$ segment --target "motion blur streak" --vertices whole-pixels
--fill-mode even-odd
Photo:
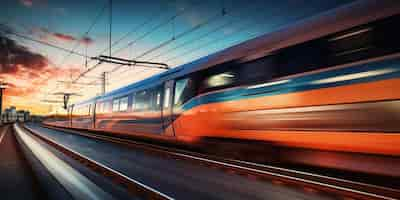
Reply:
[[[72,195],[74,199],[81,200],[91,199],[96,200],[110,200],[114,199],[112,196],[104,191],[88,179],[56,156],[48,150],[26,133],[16,124],[14,124],[14,129],[17,134],[28,148],[32,151],[35,156],[49,171],[68,191]]]
[[[350,80],[355,79],[365,78],[375,76],[386,74],[398,71],[398,69],[381,69],[383,70],[378,70],[366,72],[362,72],[354,74],[339,76],[331,78],[324,79],[313,82],[315,84],[328,83],[332,83],[337,82]]]
[[[295,163],[368,173],[399,177],[400,159],[400,95],[398,91],[400,84],[400,30],[395,28],[400,25],[400,2],[365,0],[352,3],[307,19],[272,33],[267,34],[160,74],[92,99],[69,106],[67,116],[58,116],[45,122],[49,125],[93,130],[182,144],[210,153],[257,162],[272,163]]]

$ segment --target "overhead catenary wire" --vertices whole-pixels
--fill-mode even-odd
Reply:
[[[20,38],[31,41],[47,46],[57,49],[61,51],[67,52],[84,58],[89,57],[90,59],[90,56],[86,56],[84,53],[76,52],[78,51],[73,51],[69,49],[47,42],[36,39],[14,31],[8,31],[7,34],[13,35]],[[5,25],[3,24],[2,24],[0,25]]]
[[[152,22],[152,21],[160,16],[161,16],[162,12],[162,7],[160,7],[160,8],[156,13],[158,14],[154,15],[150,15],[152,16],[148,19],[143,21],[143,22],[136,26],[132,28],[132,29],[116,40],[111,44],[111,48],[115,46],[132,34],[136,32],[141,29],[141,28],[146,26],[148,24]],[[100,55],[104,53],[108,50],[110,49],[110,47],[106,47],[106,48],[99,52],[98,55]]]
[[[206,33],[201,35],[201,36],[185,42],[180,45],[176,46],[165,51],[164,50],[164,54],[168,54],[177,49],[181,47],[189,44],[196,40],[198,40],[207,36],[232,24],[238,21],[244,20],[241,18],[238,20],[231,20],[224,24],[215,28],[210,31],[206,32]],[[225,16],[227,13],[226,9],[223,5],[222,10],[222,16]],[[117,66],[110,72],[114,72],[122,66]],[[128,68],[121,73],[118,74],[122,74],[130,70],[132,68]],[[250,6],[246,8],[251,8],[257,5],[253,4]],[[207,46],[211,44],[211,42],[203,46],[203,47]],[[156,57],[158,57],[162,55],[162,53],[155,56]],[[155,58],[153,57],[147,60],[152,60]],[[207,19],[205,22],[198,24],[202,24],[208,21]],[[214,17],[211,17],[210,20],[212,19],[214,19]],[[221,18],[219,19],[223,19],[225,18]],[[196,27],[197,26],[193,27],[196,28]],[[168,39],[167,43],[169,41]]]
[[[174,20],[179,16],[183,15],[183,14],[191,9],[193,9],[193,5],[191,8],[187,9],[183,9],[178,12],[174,15],[172,17],[168,18],[160,23],[156,26],[146,32],[134,40],[130,42],[126,45],[118,49],[112,53],[113,55],[129,47],[132,47],[133,44],[137,44],[136,43],[149,35],[160,28],[170,23]],[[112,73],[116,71],[116,70],[125,65],[119,65],[115,67],[109,72]],[[202,1],[197,1],[196,4],[201,2]],[[95,66],[94,67],[94,68],[98,66],[99,65]],[[86,75],[86,72],[85,73]]]
[[[230,25],[237,23],[240,21],[247,20],[251,18],[246,16],[245,18],[240,18],[232,19],[223,24],[212,29],[197,37],[191,39],[171,48],[165,49],[166,50],[160,52],[152,57],[148,58],[148,60],[152,60],[156,59],[160,57],[163,57],[174,52],[175,51],[185,46],[192,44],[197,41],[205,38],[229,26]],[[253,5],[247,8],[250,8],[256,6],[255,4],[251,4]],[[226,14],[226,10],[225,10],[222,12]],[[230,13],[235,13],[232,11],[230,11]],[[235,16],[237,17],[241,16],[239,15],[240,16]],[[223,19],[225,18],[220,18]]]
[[[221,41],[238,33],[248,30],[248,28],[256,27],[256,28],[261,25],[265,25],[266,24],[262,21],[254,24],[254,20],[251,20],[244,24],[235,29],[237,30],[228,34],[222,35],[222,36],[203,44],[198,45],[192,48],[177,55],[162,60],[162,62],[168,62],[172,60],[174,60],[184,55],[191,54],[205,47],[215,43]],[[279,12],[281,8],[276,8],[272,11],[274,12],[268,13],[272,16],[275,16],[275,12]],[[170,54],[172,52],[176,50],[177,49],[173,49],[171,50],[166,52],[164,55]],[[252,17],[248,17],[247,20],[254,18]],[[186,43],[184,46],[191,43]],[[161,56],[156,55],[159,57]]]
[[[204,21],[199,23],[193,27],[175,36],[175,34],[169,39],[150,49],[135,57],[134,59],[139,59],[155,51],[168,45],[174,41],[179,39],[191,33],[212,22],[216,19],[222,15],[219,13],[216,14]],[[123,65],[119,65],[110,72],[114,72],[119,69]]]
[[[112,4],[112,0],[109,0],[109,54],[110,58],[112,56],[111,52],[112,38],[112,9],[113,11]]]
[[[191,8],[187,9],[183,9],[178,12],[173,16],[163,21],[156,26],[152,29],[147,31],[143,34],[123,47],[111,53],[113,55],[127,48],[141,40],[160,28],[168,24],[175,18],[182,15],[183,14],[193,8],[192,6]],[[72,81],[74,82],[78,80],[86,74],[96,68],[102,63],[100,62],[89,68],[85,71],[81,73],[79,76]],[[194,4],[200,3],[202,1],[198,1]],[[116,68],[114,68],[111,72],[115,71]]]
[[[198,37],[192,39],[182,43],[174,47],[167,49],[166,50],[159,53],[159,54],[152,56],[154,57],[149,58],[149,60],[153,60],[162,56],[164,56],[171,53],[176,50],[180,48],[189,44],[191,44],[197,40],[204,38],[228,26],[234,23],[234,21],[229,21],[229,22],[215,28],[203,34]]]
[[[146,55],[139,55],[141,56],[151,55],[149,54],[154,51],[168,45],[170,42],[167,41],[167,42],[162,43],[143,53],[141,53]],[[146,33],[142,35],[138,38],[131,42],[127,45],[124,47],[131,47],[131,45],[137,43],[137,41],[141,40],[142,38],[148,36],[145,34],[149,32],[146,32]],[[215,30],[220,30],[224,27],[228,26],[230,24],[234,22],[229,22],[225,24],[220,28],[212,29]],[[201,48],[210,44],[211,43],[207,43],[207,45],[202,45]],[[114,53],[117,52],[121,50],[121,48],[115,51],[114,52]],[[241,31],[238,30],[238,31],[234,33],[241,32]],[[170,58],[168,59],[172,60],[175,58]],[[221,38],[217,39],[219,40],[223,39]],[[127,71],[131,69],[130,67],[129,69],[125,71]],[[233,34],[229,34],[227,35],[231,35]],[[212,41],[216,41],[218,40],[214,40]],[[153,27],[156,28],[158,27]],[[137,57],[140,58],[139,56]],[[175,35],[174,33],[173,35]],[[111,45],[110,47],[112,47]],[[176,48],[175,46],[174,48]],[[111,71],[113,71],[112,69]],[[225,11],[226,13],[226,10]]]
[[[175,35],[170,39],[164,42],[163,42],[156,46],[144,52],[138,56],[133,59],[138,59],[143,57],[155,51],[156,50],[166,46],[172,42],[181,38],[197,30],[210,23],[216,21],[214,20],[218,18],[222,15],[220,13],[216,13],[218,14],[214,15],[206,20],[203,20],[205,21],[199,23],[193,27],[175,36]]]
[[[105,3],[103,7],[100,9],[98,13],[92,21],[88,28],[80,38],[80,40],[77,40],[74,46],[71,50],[72,51],[76,51],[76,49],[80,46],[81,42],[81,40],[88,36],[88,35],[97,23],[100,18],[103,14],[105,10],[107,7],[107,3]],[[71,55],[71,53],[68,53],[62,60],[59,65],[60,67],[64,61],[68,59]],[[89,58],[88,57],[86,52],[85,51],[86,58],[85,59]]]
[[[88,28],[76,42],[74,46],[66,56],[64,56],[60,63],[59,62],[58,66],[62,66],[63,63],[74,53],[71,53],[76,51],[76,50],[80,45],[83,39],[89,35],[89,34],[97,23],[98,21],[105,11],[105,10],[107,7],[107,1],[101,8],[97,14],[92,21]],[[85,55],[84,60],[85,58],[85,68],[87,68],[87,61],[89,57],[88,55],[87,57],[87,45],[89,44],[86,44]],[[50,90],[53,91],[57,90],[59,86],[58,87],[58,83],[55,88],[56,89]],[[72,73],[70,73],[71,77],[72,80]]]
[[[183,9],[178,12],[174,15],[168,18],[160,23],[156,26],[151,29],[147,31],[143,34],[134,40],[128,43],[124,46],[118,49],[113,52],[114,55],[129,47],[131,45],[135,44],[139,41],[145,38],[149,35],[165,25],[169,24],[178,17],[182,15],[192,9],[196,6],[196,4],[201,2],[202,1],[198,1],[191,7],[186,9],[186,8]]]
[[[199,23],[190,29],[181,33],[177,35],[175,35],[175,28],[173,27],[173,37],[148,50],[133,59],[138,59],[157,50],[158,49],[162,48],[167,45],[180,38],[197,30],[207,24],[214,21],[219,17],[222,16],[222,17],[226,15],[227,13],[225,7],[222,7],[222,10],[221,14],[217,14],[208,19],[204,21]],[[187,10],[182,10],[182,12],[178,13],[167,20],[165,22],[167,23],[160,23],[162,24],[166,24],[170,23],[174,26],[175,19],[179,16],[183,14]],[[126,48],[135,43],[139,40],[143,38],[148,35],[144,34],[143,37],[139,37],[137,40],[131,41],[134,43],[129,43],[125,46],[121,48],[114,52],[116,53]],[[118,65],[111,70],[110,73],[112,73],[116,71],[125,65]],[[156,29],[159,28],[157,25]]]
[[[241,26],[235,31],[221,37],[219,37],[211,41],[201,45],[199,45],[193,48],[178,55],[170,58],[166,61],[174,60],[181,56],[186,54],[195,52],[205,47],[215,43],[223,40],[227,38],[228,37],[234,36],[236,34],[242,32],[246,30],[245,28],[250,27],[249,25],[253,25],[250,23],[246,24],[243,24],[245,25]],[[126,77],[132,76],[129,73]],[[120,78],[117,78],[121,80],[125,78],[123,77],[123,78],[119,77]],[[143,70],[139,72],[143,72],[145,70]],[[240,40],[239,42],[241,42]],[[126,71],[128,71],[127,69]]]
[[[166,62],[177,59],[178,58],[189,53],[191,53],[191,54],[209,45],[214,44],[217,42],[218,42],[236,34],[248,30],[245,28],[251,27],[249,26],[254,25],[251,23],[249,23],[242,26],[239,27],[241,28],[237,28],[237,30],[225,35],[223,35],[220,37],[215,38],[215,39],[208,42],[194,47],[186,51],[174,56],[163,61]]]

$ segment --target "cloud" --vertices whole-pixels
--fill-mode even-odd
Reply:
[[[51,33],[53,37],[57,38],[56,39],[68,42],[76,41],[77,39],[74,37],[73,36],[61,33],[60,33],[54,32],[56,33]]]
[[[0,51],[0,62],[1,66],[0,70],[0,74],[15,74],[19,72],[23,68],[27,68],[35,70],[40,70],[46,67],[48,63],[48,59],[39,54],[31,52],[29,49],[16,43],[15,41],[8,38],[0,35],[1,46]]]
[[[56,32],[52,32],[45,28],[41,27],[36,27],[32,29],[31,28],[30,34],[33,34],[38,36],[41,40],[45,40],[54,39],[58,41],[67,42],[69,43],[74,42],[80,42],[81,44],[90,45],[95,41],[91,38],[87,36],[86,36],[82,38],[75,37],[71,35],[63,33]]]
[[[58,78],[63,77],[71,73],[75,76],[79,72],[78,68],[69,69],[53,67],[48,59],[42,55],[31,51],[26,47],[19,44],[15,41],[5,36],[0,34],[0,79],[8,84],[8,88],[6,91],[6,96],[11,97],[23,97],[26,99],[36,94],[40,93],[40,89],[48,85],[49,81],[53,81]]]
[[[32,7],[33,5],[33,0],[22,0],[18,1],[24,6],[27,7]]]

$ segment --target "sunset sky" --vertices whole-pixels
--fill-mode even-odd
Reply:
[[[81,95],[72,98],[72,103],[97,95],[101,92],[100,79],[98,78],[102,72],[112,71],[117,65],[102,64],[80,79],[76,85],[68,83],[85,70],[85,58],[11,34],[16,33],[36,40],[78,52],[88,56],[108,55],[109,35],[109,0],[78,1],[74,0],[2,0],[0,8],[0,80],[7,83],[9,88],[5,92],[3,109],[11,105],[15,106],[19,109],[27,109],[36,114],[46,114],[63,111],[61,104],[48,104],[42,100],[61,100],[61,96],[52,95],[56,92],[75,92]],[[263,34],[276,30],[294,22],[347,3],[352,0],[331,0],[327,1],[315,0],[259,0],[255,1],[241,0],[178,0],[174,1],[158,0],[137,1],[133,0],[113,0],[112,13],[112,50],[113,56],[133,59],[167,63],[172,68]],[[107,92],[161,72],[163,70],[137,67],[122,67],[108,74]],[[97,62],[88,60],[88,67],[94,66]],[[175,36],[176,39],[162,45]]]

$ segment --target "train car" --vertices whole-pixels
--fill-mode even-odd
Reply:
[[[392,176],[400,176],[400,91],[400,28],[400,3],[396,1],[358,1],[307,19],[200,59],[84,102],[73,105],[68,108],[69,117],[63,121],[46,123],[52,125],[110,132],[116,134],[138,136],[168,141],[177,141],[191,145],[197,145],[212,152],[235,152],[233,156],[262,159],[266,162],[294,163]]]

